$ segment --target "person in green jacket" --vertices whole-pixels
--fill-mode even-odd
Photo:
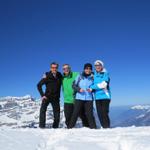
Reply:
[[[68,128],[68,126],[70,121],[73,113],[74,107],[74,91],[72,87],[74,81],[79,74],[78,72],[73,72],[72,73],[71,68],[69,64],[64,64],[63,67],[63,76],[62,87],[64,99],[64,112],[66,121],[65,122]],[[83,126],[88,127],[89,125],[88,126],[88,121],[87,121],[85,113],[84,108],[83,108],[80,113],[80,115],[79,115],[82,121]]]

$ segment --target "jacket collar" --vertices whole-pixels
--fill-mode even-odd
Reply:
[[[97,72],[95,69],[94,73],[97,74],[103,74],[107,72],[107,71],[104,67],[103,70],[101,72]]]
[[[53,77],[55,76],[53,74],[50,70],[49,75],[54,78],[56,78],[60,75],[59,74],[57,71],[56,76],[57,77]]]
[[[65,78],[72,78],[72,74],[73,74],[71,71],[67,77],[64,73],[63,76]]]
[[[81,76],[84,78],[93,78],[93,72],[88,76],[87,77],[83,71],[81,74]]]

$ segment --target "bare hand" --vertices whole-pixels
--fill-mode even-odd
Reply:
[[[92,91],[93,90],[89,88],[89,89],[86,90],[91,93]]]
[[[42,101],[48,99],[46,98],[48,97],[44,96],[40,99],[42,99]]]
[[[80,93],[86,92],[82,89],[80,89]]]

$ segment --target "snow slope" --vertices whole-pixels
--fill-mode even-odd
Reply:
[[[150,150],[150,141],[149,143],[150,135],[150,127],[133,127],[123,128],[103,129],[91,130],[87,128],[78,128],[69,130],[64,128],[64,119],[63,108],[61,108],[61,114],[60,129],[50,129],[53,118],[51,106],[48,107],[47,116],[47,125],[48,129],[43,129],[35,128],[33,127],[38,127],[39,113],[40,105],[41,101],[36,101],[29,95],[23,97],[8,97],[0,98],[0,150],[85,150],[83,149],[90,150]],[[149,105],[145,106],[143,105],[139,105],[131,108],[123,113],[123,118],[127,116],[123,125],[131,120],[132,125],[136,125],[136,122],[143,122],[143,119],[146,120],[143,125],[147,125],[150,121],[150,109]],[[81,124],[79,119],[79,125]]]
[[[67,130],[69,129],[38,129],[40,128],[34,129],[28,128],[24,129],[20,129],[0,128],[0,149],[3,150],[86,150],[140,150],[150,150],[150,127],[130,127],[126,128],[103,129],[92,130],[87,128],[73,129]]]

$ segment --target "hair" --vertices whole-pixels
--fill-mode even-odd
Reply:
[[[68,66],[68,67],[71,71],[71,66],[68,64],[63,64],[63,68],[64,66]]]
[[[84,69],[87,69],[85,68],[90,67],[92,71],[92,64],[91,63],[87,63],[85,64],[84,65]]]
[[[63,64],[63,67],[67,65],[69,67],[71,66],[68,64]]]
[[[50,65],[50,66],[55,65],[57,65],[57,69],[59,66],[59,64],[55,62],[52,62]]]

